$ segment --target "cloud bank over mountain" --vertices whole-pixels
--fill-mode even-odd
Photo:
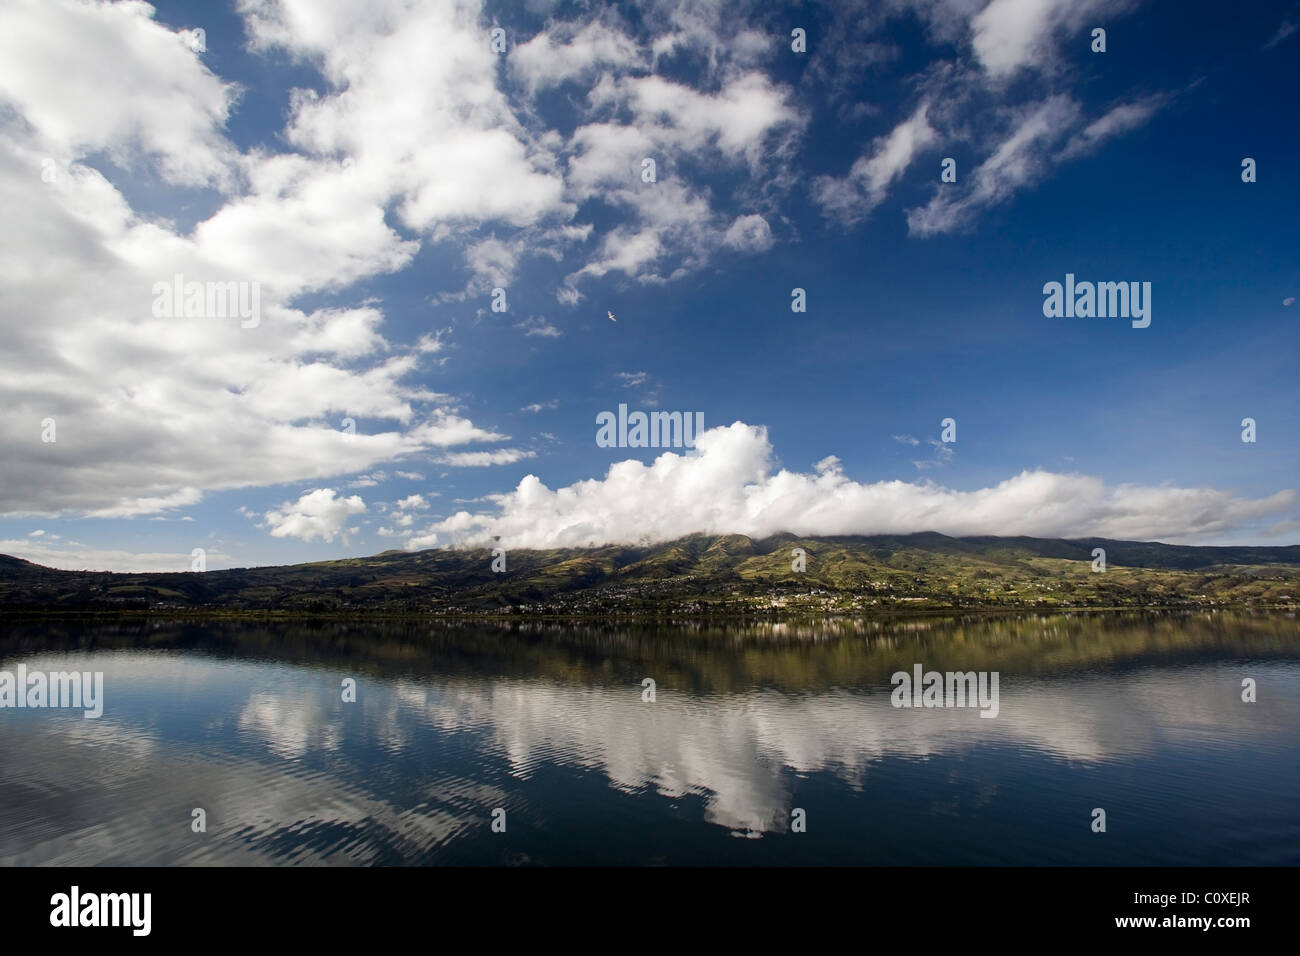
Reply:
[[[766,429],[739,422],[707,430],[697,440],[698,458],[665,451],[649,465],[632,459],[612,464],[605,476],[553,490],[530,474],[510,493],[490,497],[495,510],[457,513],[414,534],[406,544],[413,549],[499,538],[503,547],[534,548],[670,540],[693,532],[736,533],[759,537],[781,532],[812,535],[897,534],[932,531],[953,535],[1024,535],[1040,537],[1095,537],[1193,543],[1251,527],[1264,536],[1296,515],[1297,492],[1288,489],[1264,498],[1247,499],[1214,489],[1121,485],[1109,487],[1100,478],[1039,470],[1023,472],[993,486],[970,491],[953,490],[931,482],[891,481],[863,484],[846,477],[837,459],[828,457],[807,473],[777,467]]]

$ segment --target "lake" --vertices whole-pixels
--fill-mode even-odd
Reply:
[[[103,715],[94,720],[71,708],[0,708],[0,862],[7,864],[457,864],[1275,865],[1300,863],[1300,629],[1294,614],[1205,612],[964,615],[807,623],[632,625],[566,623],[7,621],[0,625],[0,672],[103,672]],[[928,671],[998,673],[996,717],[974,706],[900,707],[892,674]],[[1244,680],[1254,681],[1254,702],[1242,701]]]

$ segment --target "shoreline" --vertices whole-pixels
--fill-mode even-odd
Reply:
[[[262,621],[328,620],[332,621],[511,622],[638,623],[684,624],[697,623],[792,623],[825,620],[862,620],[977,615],[1164,613],[1231,612],[1295,613],[1300,610],[1300,604],[1253,604],[1217,603],[1213,604],[1176,604],[983,607],[946,606],[875,609],[868,612],[773,613],[736,611],[713,614],[616,613],[579,613],[455,612],[367,610],[335,611],[200,608],[120,609],[0,609],[0,623],[6,620],[76,620],[80,619],[131,620]]]

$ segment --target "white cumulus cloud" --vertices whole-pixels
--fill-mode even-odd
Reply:
[[[938,532],[954,535],[1023,535],[1049,537],[1103,537],[1190,542],[1296,517],[1298,497],[1293,489],[1255,500],[1212,489],[1107,484],[1097,477],[1029,469],[987,488],[963,491],[928,482],[885,481],[863,484],[846,476],[833,456],[822,461],[813,473],[776,468],[766,429],[738,422],[706,431],[697,440],[698,458],[664,452],[649,465],[633,459],[612,464],[605,476],[552,490],[530,474],[511,492],[490,497],[494,510],[474,513],[463,511],[420,530],[407,541],[410,549],[478,541],[497,536],[509,546],[538,548],[668,540],[695,532],[744,534],[760,537],[779,532],[814,535]]]
[[[301,495],[296,502],[287,502],[265,513],[264,519],[273,537],[292,537],[307,541],[319,540],[329,542],[342,535],[346,542],[346,524],[352,516],[367,511],[363,499],[356,495],[345,498],[339,497],[333,489],[323,488],[309,491]]]

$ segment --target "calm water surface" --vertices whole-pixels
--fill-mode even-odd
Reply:
[[[67,710],[0,709],[0,864],[1300,864],[1300,625],[1293,615],[1199,614],[970,617],[727,627],[382,624],[0,623],[0,670],[103,671],[106,709],[98,721]],[[988,720],[975,709],[903,709],[890,706],[890,675],[920,662],[927,670],[999,671],[1000,713]],[[1242,703],[1240,687],[1247,676],[1257,681],[1257,703]],[[207,811],[207,833],[191,832],[192,809]],[[1092,810],[1106,809],[1107,833],[1091,832]],[[357,680],[356,703],[341,700],[346,677]],[[806,811],[806,832],[791,832],[794,808]],[[491,831],[495,808],[506,810],[506,833]],[[641,700],[646,676],[656,681],[656,701]]]

